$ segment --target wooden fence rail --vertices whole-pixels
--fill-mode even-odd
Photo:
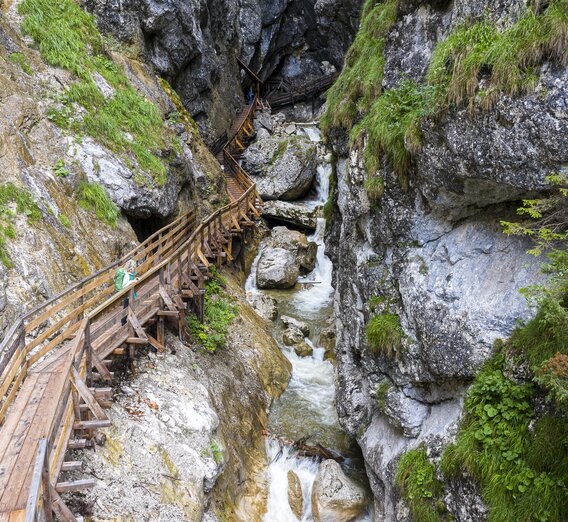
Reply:
[[[80,469],[80,463],[64,462],[67,449],[85,447],[94,430],[109,426],[110,422],[103,409],[111,395],[111,389],[94,386],[112,381],[107,358],[125,353],[133,360],[137,347],[151,345],[160,351],[164,351],[164,325],[166,320],[177,322],[181,333],[189,303],[202,320],[204,286],[211,263],[220,264],[233,260],[231,245],[233,237],[253,225],[261,202],[253,182],[234,157],[250,136],[257,101],[257,97],[239,120],[223,151],[227,178],[236,180],[239,190],[230,203],[199,222],[191,211],[158,231],[120,259],[77,283],[18,318],[0,343],[0,425],[4,423],[0,433],[0,520],[51,520],[54,511],[61,520],[72,521],[76,519],[61,499],[60,493],[94,486],[93,480],[58,481],[62,472]],[[116,269],[130,259],[136,261],[139,279],[119,292],[114,291],[113,277]],[[156,325],[156,336],[151,335],[147,329],[150,324]],[[86,437],[71,440],[73,434]]]

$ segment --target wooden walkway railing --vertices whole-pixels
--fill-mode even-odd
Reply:
[[[264,84],[263,93],[263,98],[269,103],[272,108],[279,108],[302,101],[309,100],[326,90],[333,84],[339,75],[338,73],[332,73],[321,77],[311,82],[298,86],[291,85],[287,82],[283,80],[272,80]]]
[[[61,520],[72,521],[77,520],[61,499],[60,493],[94,487],[94,480],[60,481],[60,474],[81,469],[81,462],[64,462],[67,450],[87,447],[95,429],[111,425],[104,409],[110,406],[112,391],[108,386],[114,375],[107,369],[113,355],[128,355],[132,362],[138,347],[151,346],[163,352],[165,320],[176,321],[181,334],[188,307],[203,320],[203,294],[209,266],[233,260],[231,246],[233,237],[254,224],[260,201],[254,184],[232,154],[242,150],[246,135],[250,135],[257,98],[241,116],[222,152],[228,186],[234,182],[230,203],[199,222],[191,211],[154,234],[121,259],[81,281],[21,316],[8,331],[0,345],[0,435],[0,521],[32,520],[52,520],[54,511]],[[120,292],[114,292],[113,277],[116,269],[130,259],[137,261],[139,279]],[[155,325],[155,336],[147,330]]]

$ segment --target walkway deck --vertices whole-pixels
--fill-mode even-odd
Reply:
[[[231,203],[198,223],[190,212],[157,232],[122,259],[66,290],[18,319],[0,345],[0,462],[0,521],[52,520],[54,512],[61,520],[72,521],[77,520],[60,498],[60,493],[94,487],[95,481],[90,479],[71,481],[64,480],[65,472],[81,470],[81,462],[65,462],[66,450],[88,447],[95,430],[111,424],[104,410],[110,406],[112,373],[107,369],[115,356],[128,356],[131,362],[139,349],[150,345],[163,352],[165,321],[174,322],[182,335],[186,313],[191,311],[203,319],[203,296],[210,265],[232,261],[231,244],[233,237],[254,224],[260,202],[254,185],[232,154],[242,150],[245,137],[251,132],[256,100],[238,119],[222,152]],[[113,272],[128,259],[137,261],[140,281],[117,293],[113,289]]]

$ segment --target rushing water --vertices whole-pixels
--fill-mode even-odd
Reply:
[[[305,341],[313,347],[313,356],[299,357],[292,348],[281,343],[283,326],[275,323],[273,333],[283,352],[292,364],[292,376],[287,390],[272,406],[270,417],[270,432],[282,440],[295,441],[303,437],[309,437],[309,444],[319,444],[340,452],[348,449],[349,441],[339,425],[335,404],[334,368],[330,361],[324,360],[325,350],[319,346],[320,331],[328,326],[332,311],[333,288],[332,283],[332,263],[325,253],[325,220],[319,218],[316,231],[308,238],[318,244],[316,266],[311,273],[299,278],[295,289],[284,291],[261,291],[256,286],[256,267],[261,251],[255,259],[246,286],[246,292],[264,292],[278,301],[280,314],[294,317],[309,324],[310,334]],[[268,509],[264,522],[307,522],[313,520],[311,505],[311,491],[319,463],[311,459],[299,457],[287,446],[274,439],[268,439],[266,447],[269,466],[270,483]],[[330,164],[323,162],[318,167],[314,193],[301,203],[312,208],[324,204],[329,195]],[[302,486],[304,511],[301,519],[296,518],[288,504],[288,483],[287,474],[290,469],[298,475]],[[314,142],[318,142],[321,136],[316,126],[301,129]]]

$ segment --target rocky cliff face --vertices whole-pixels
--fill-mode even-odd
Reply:
[[[135,53],[139,53],[164,77],[176,88],[188,110],[212,142],[225,132],[243,103],[243,94],[236,57],[241,58],[265,80],[276,71],[292,82],[303,82],[322,74],[322,62],[328,62],[337,68],[341,66],[343,56],[356,30],[361,0],[338,2],[334,0],[283,0],[276,2],[261,0],[216,0],[212,2],[193,0],[189,2],[141,0],[112,1],[88,0],[86,5],[98,18],[98,23],[102,30],[129,44]]]
[[[0,329],[7,327],[22,310],[42,301],[122,256],[136,244],[136,235],[127,218],[163,220],[195,207],[204,211],[227,199],[223,188],[224,179],[219,166],[206,149],[196,130],[175,104],[177,100],[169,89],[165,90],[147,65],[117,52],[106,50],[108,58],[97,56],[109,71],[120,75],[120,81],[114,87],[97,71],[92,72],[96,88],[90,95],[91,101],[100,96],[99,116],[112,107],[121,111],[118,100],[122,95],[130,96],[130,115],[134,114],[133,101],[146,108],[164,141],[154,156],[136,155],[134,131],[119,131],[118,138],[124,137],[124,146],[117,147],[101,130],[88,130],[89,98],[74,103],[69,92],[82,85],[77,76],[65,69],[47,65],[30,37],[23,37],[21,28],[26,19],[19,12],[22,1],[3,6],[0,16],[0,168],[2,175],[0,186]],[[142,162],[149,158],[159,176]],[[97,192],[82,192],[85,186]],[[118,119],[122,123],[127,118],[122,114]]]
[[[510,220],[520,200],[545,191],[545,177],[559,170],[568,160],[568,75],[565,67],[542,60],[533,90],[522,96],[499,95],[489,109],[480,107],[479,98],[469,107],[456,106],[420,123],[421,147],[415,153],[406,178],[402,183],[386,153],[378,159],[378,173],[370,171],[363,160],[365,139],[348,148],[345,132],[336,134],[337,186],[332,226],[327,241],[335,267],[338,379],[337,402],[342,425],[360,442],[374,494],[377,520],[408,520],[409,512],[400,499],[394,476],[399,455],[424,443],[431,458],[438,458],[444,445],[454,437],[466,388],[490,353],[494,339],[508,337],[517,322],[532,315],[518,289],[540,282],[539,262],[525,253],[531,244],[503,235],[499,220]],[[383,87],[386,93],[408,78],[423,83],[435,46],[468,20],[471,24],[489,13],[495,25],[509,27],[525,6],[525,2],[404,2],[398,2],[395,18],[385,37]],[[447,505],[457,520],[484,520],[485,510],[474,488],[454,485],[447,490]],[[365,329],[372,317],[390,316],[401,322],[390,329],[403,340],[392,350],[370,348]],[[373,197],[365,180],[374,176],[382,177],[381,194]],[[481,85],[489,80],[480,73]],[[468,490],[467,501],[459,499]]]

